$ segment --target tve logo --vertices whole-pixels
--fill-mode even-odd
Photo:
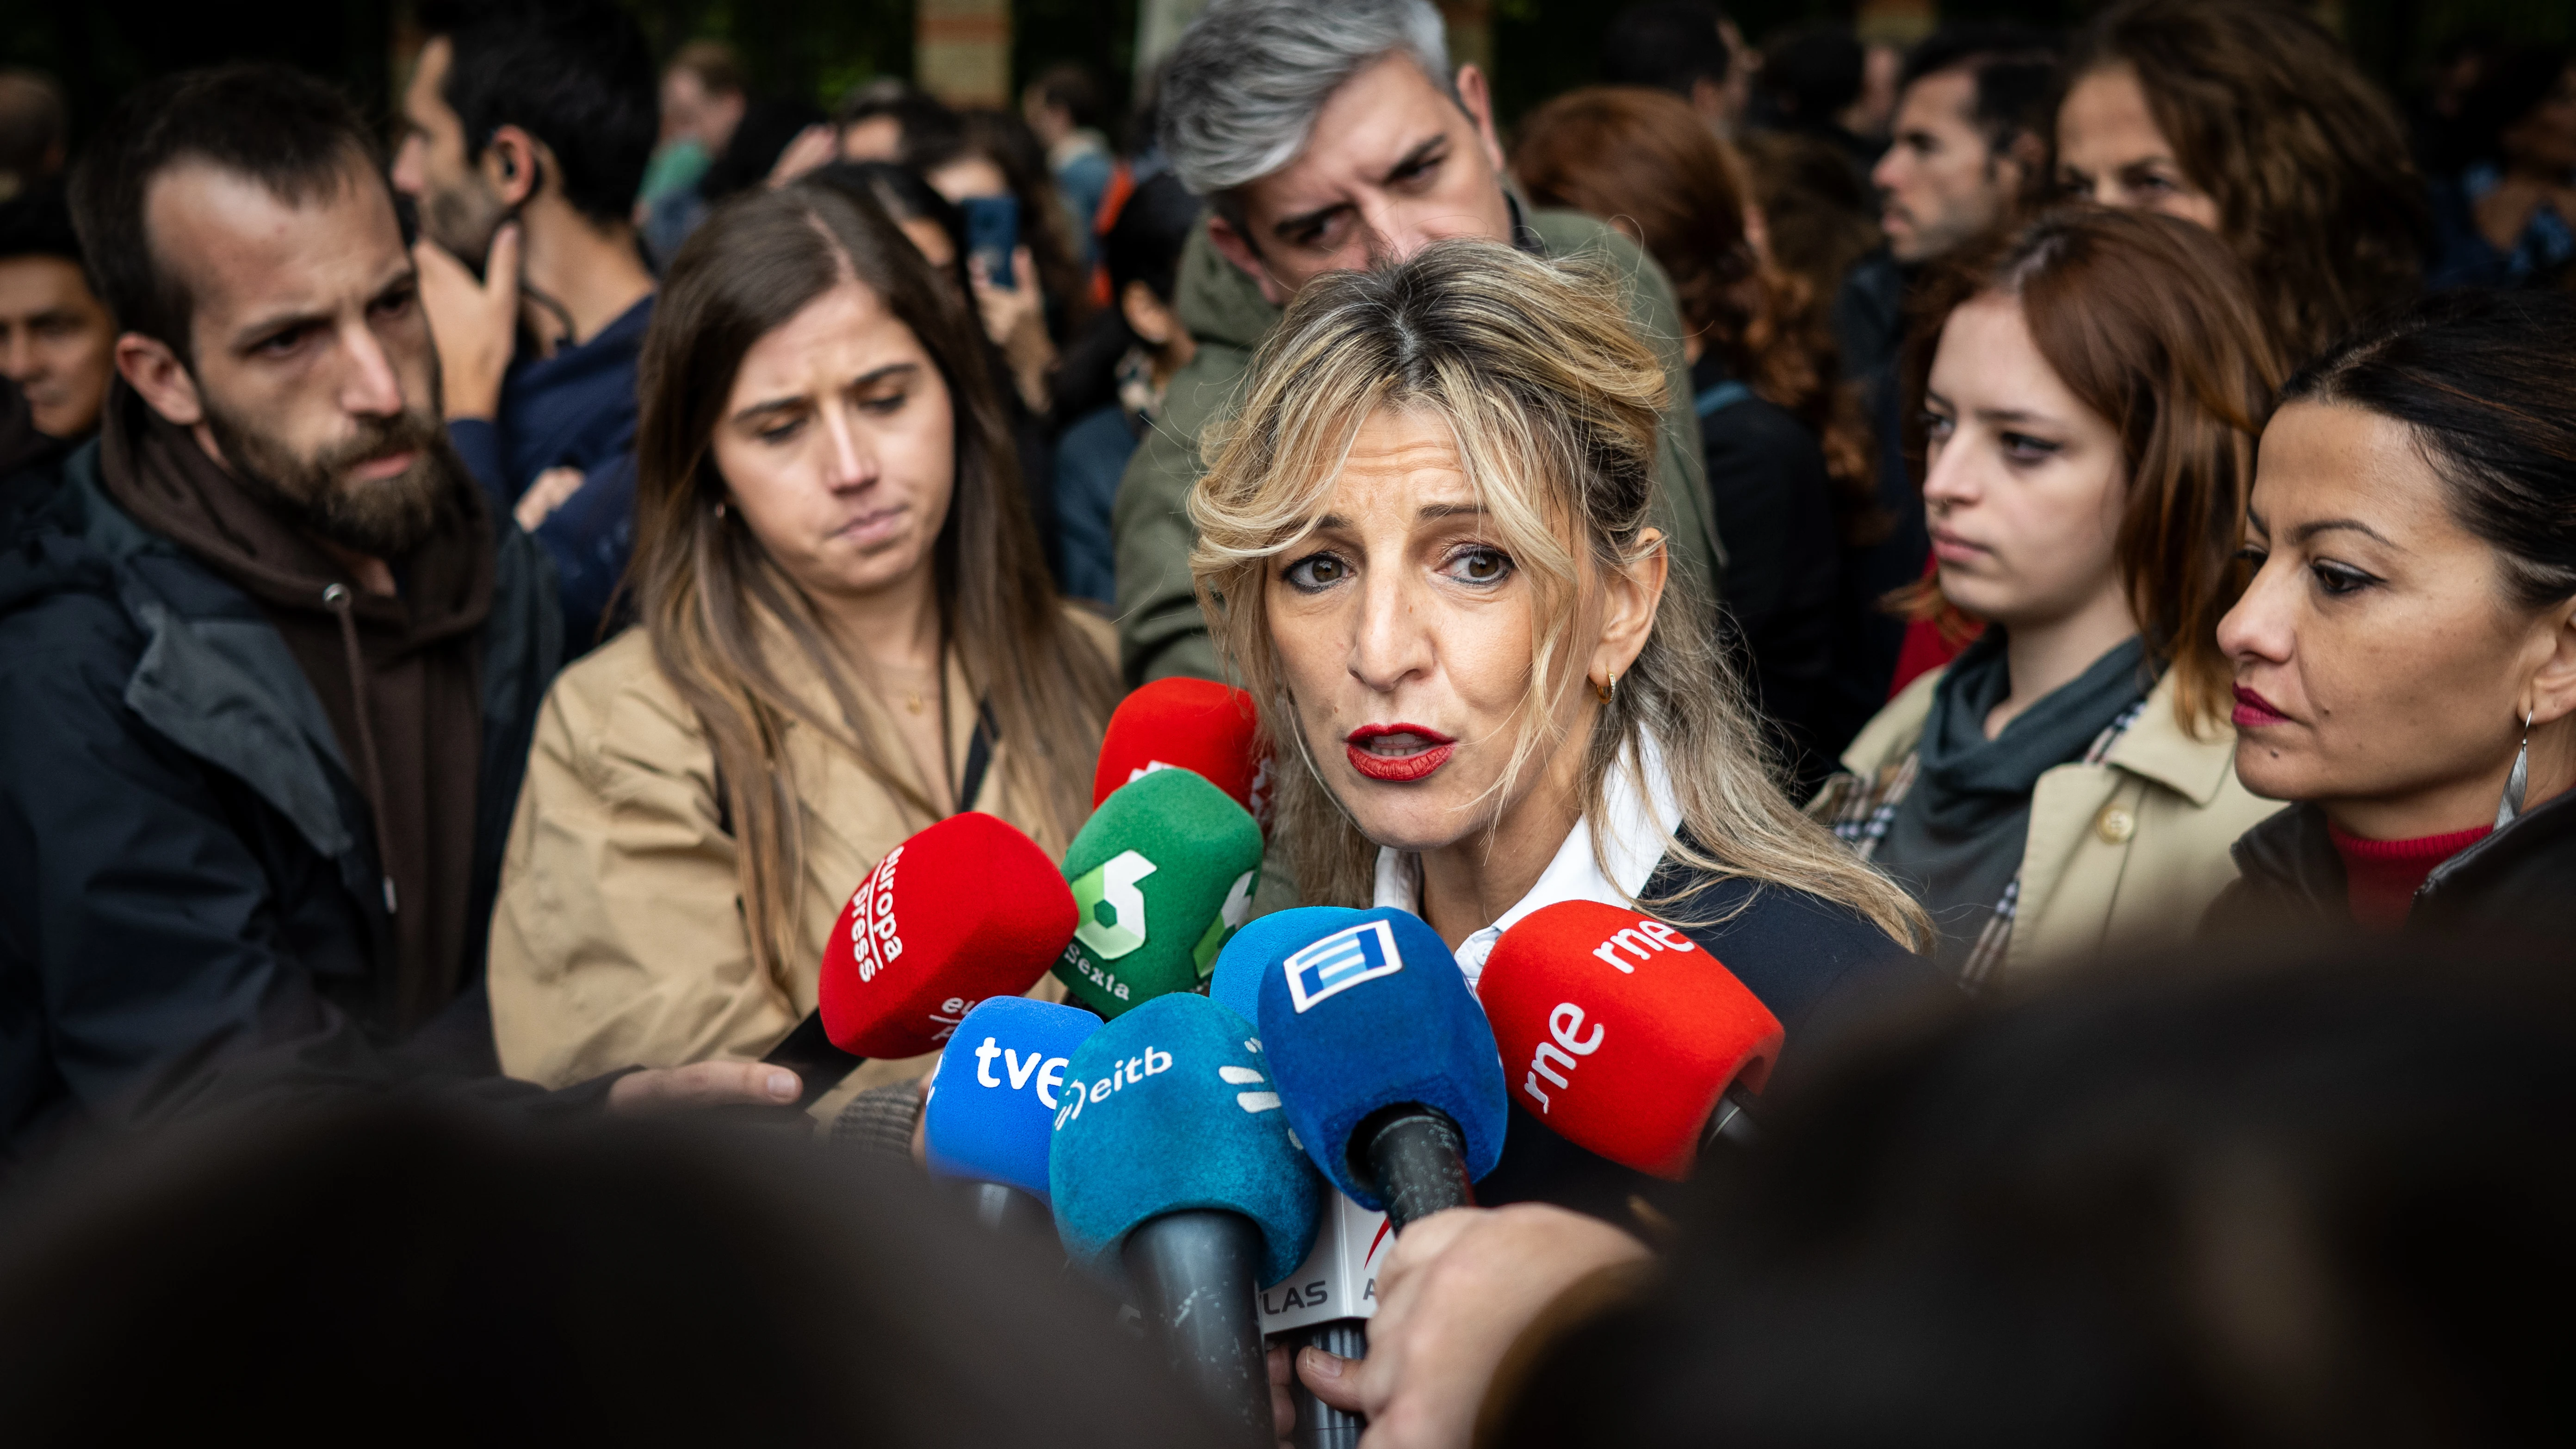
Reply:
[[[1005,1084],[992,1070],[997,1058],[1003,1063],[1010,1091],[1024,1090],[1034,1079],[1036,1096],[1045,1107],[1052,1110],[1060,1105],[1054,1089],[1062,1082],[1062,1073],[1069,1064],[1069,1058],[1060,1056],[1042,1058],[1039,1052],[1031,1051],[1024,1059],[1017,1050],[1000,1047],[993,1036],[987,1036],[974,1052],[977,1062],[975,1079],[980,1087],[1000,1090]]]
[[[1284,958],[1283,967],[1295,1010],[1301,1014],[1320,1001],[1372,979],[1394,974],[1404,969],[1390,923],[1379,918],[1331,934]]]
[[[1102,961],[1119,959],[1142,947],[1147,941],[1146,907],[1139,883],[1159,868],[1139,852],[1129,848],[1070,884],[1077,908],[1076,938]]]

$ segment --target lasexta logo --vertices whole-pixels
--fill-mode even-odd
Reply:
[[[1158,868],[1139,852],[1130,848],[1070,883],[1077,910],[1075,937],[1097,960],[1118,960],[1143,946],[1148,941],[1145,902],[1139,883]]]

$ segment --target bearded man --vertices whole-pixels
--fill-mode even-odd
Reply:
[[[484,939],[534,715],[562,648],[553,590],[534,543],[495,514],[455,454],[441,416],[438,360],[415,266],[367,132],[345,100],[319,82],[277,67],[231,67],[158,81],[131,97],[93,140],[71,187],[75,221],[121,331],[100,438],[66,459],[51,522],[0,549],[0,1178],[83,1121],[150,1121],[254,1082],[380,1086],[406,1078],[472,1079],[495,1070],[480,985]],[[599,1091],[613,1100],[648,1099],[674,1082],[648,1072]]]

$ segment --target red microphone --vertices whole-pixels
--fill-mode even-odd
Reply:
[[[1175,677],[1150,682],[1130,694],[1117,706],[1106,728],[1095,774],[1095,808],[1115,790],[1157,768],[1186,768],[1211,781],[1266,826],[1268,797],[1267,757],[1260,747],[1257,713],[1250,694],[1218,682]]]
[[[1587,900],[1544,907],[1506,931],[1495,943],[1478,984],[1478,995],[1492,1027],[1513,1101],[1574,1144],[1634,1169],[1677,1181],[1689,1175],[1702,1143],[1734,1113],[1718,1109],[1731,1088],[1760,1092],[1783,1043],[1783,1025],[1746,986],[1677,928],[1631,911]]]
[[[933,824],[890,851],[862,881],[836,922],[821,961],[818,1017],[833,1047],[858,1057],[903,1058],[940,1049],[967,1011],[987,997],[1022,994],[1054,965],[1074,936],[1076,905],[1058,866],[1029,837],[992,815],[968,811]]]

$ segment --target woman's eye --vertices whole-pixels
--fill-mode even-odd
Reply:
[[[2004,432],[1999,440],[2007,457],[2016,462],[2037,462],[2053,456],[2061,451],[2061,445],[2052,441],[2014,432]]]
[[[1307,592],[1317,592],[1347,578],[1348,568],[1342,561],[1329,554],[1314,554],[1291,564],[1284,572],[1284,577],[1291,586]]]
[[[2269,555],[2267,549],[2253,545],[2247,545],[2238,549],[2233,556],[2234,560],[2243,564],[2251,571],[2259,571],[2267,562]]]
[[[1949,437],[1955,426],[1953,419],[1936,413],[1926,412],[1923,416],[1923,423],[1928,439],[1945,440]]]
[[[2349,567],[2327,562],[2319,562],[2311,566],[2311,571],[2323,591],[2330,596],[2343,596],[2364,588],[2374,581],[2370,575]]]
[[[759,430],[756,436],[764,443],[776,444],[785,442],[801,431],[805,421],[800,418],[777,423]]]
[[[1451,577],[1463,582],[1480,585],[1497,583],[1509,575],[1513,566],[1510,557],[1498,550],[1485,547],[1474,547],[1461,550],[1451,556],[1445,570]]]
[[[908,393],[901,391],[861,398],[858,405],[861,409],[880,416],[890,415],[900,410],[908,399]]]

